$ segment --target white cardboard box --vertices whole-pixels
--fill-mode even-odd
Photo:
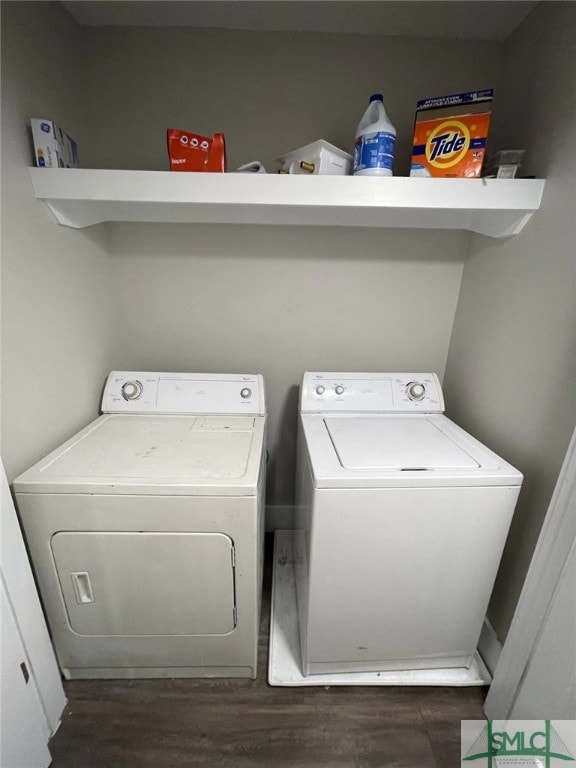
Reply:
[[[36,165],[40,167],[63,168],[79,168],[77,143],[53,121],[42,119],[32,118],[31,123]]]
[[[294,174],[319,175],[350,175],[352,168],[352,156],[335,146],[323,140],[319,140],[275,159],[283,166],[280,172]]]

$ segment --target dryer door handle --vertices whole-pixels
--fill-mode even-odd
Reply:
[[[75,572],[70,574],[72,581],[76,597],[76,600],[79,604],[94,603],[94,597],[89,575],[87,572]]]

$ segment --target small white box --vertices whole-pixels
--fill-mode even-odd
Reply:
[[[79,168],[77,143],[64,131],[52,121],[44,119],[32,118],[31,123],[36,165],[40,167],[63,168]]]
[[[352,156],[335,146],[323,140],[319,140],[308,145],[290,152],[276,159],[281,165],[281,173],[312,175],[322,174],[327,175],[350,175],[352,168]]]

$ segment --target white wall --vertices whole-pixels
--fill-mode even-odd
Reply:
[[[105,375],[113,365],[115,303],[108,245],[103,228],[78,233],[56,226],[46,207],[34,199],[27,168],[33,164],[33,154],[26,126],[32,116],[56,119],[83,146],[87,140],[83,101],[82,36],[77,25],[58,3],[2,2],[2,62],[2,450],[9,480],[97,415],[98,403]]]
[[[574,151],[576,106],[576,6],[567,2],[541,3],[506,43],[494,121],[493,148],[520,147],[527,149],[525,171],[547,179],[542,207],[520,235],[502,243],[475,236],[466,261],[444,382],[448,414],[521,470],[526,475],[488,615],[501,639],[506,635],[546,510],[576,421],[576,155]]]

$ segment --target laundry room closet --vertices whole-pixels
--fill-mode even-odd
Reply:
[[[576,420],[575,135],[576,8],[569,2],[492,3],[526,8],[507,33],[462,37],[325,31],[161,25],[161,16],[144,14],[144,25],[118,26],[112,3],[23,2],[2,2],[2,454],[9,482],[97,416],[105,378],[111,370],[226,372],[241,371],[264,375],[268,407],[267,530],[292,528],[298,391],[303,371],[435,371],[443,384],[447,415],[522,471],[524,482],[488,613],[496,639],[504,641]],[[207,135],[225,133],[229,171],[257,159],[274,175],[279,155],[321,138],[352,152],[355,128],[372,92],[382,90],[397,136],[395,176],[409,176],[415,103],[422,98],[494,87],[490,149],[525,148],[525,174],[546,181],[541,204],[517,235],[497,238],[460,228],[377,227],[284,224],[120,222],[75,229],[58,225],[48,207],[34,196],[29,171],[34,159],[27,126],[32,116],[56,120],[78,141],[81,168],[139,171],[168,171],[166,129],[179,128]],[[111,7],[102,20],[92,14],[96,5]]]

